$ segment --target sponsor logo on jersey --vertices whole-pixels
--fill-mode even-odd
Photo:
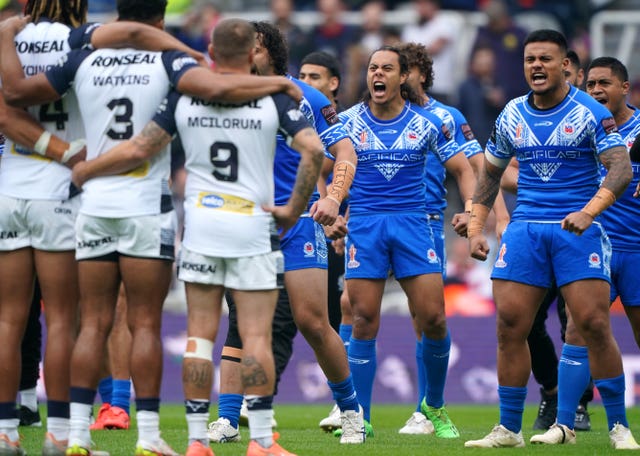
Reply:
[[[14,239],[18,237],[18,232],[16,231],[0,231],[0,240],[10,239]]]
[[[249,215],[253,214],[255,203],[251,201],[237,196],[225,194],[216,194],[204,192],[200,192],[198,198],[197,207],[214,209],[229,212],[245,214]]]
[[[326,106],[321,109],[321,113],[326,121],[328,125],[334,125],[338,123],[339,123],[339,118],[337,113],[334,107],[330,105]]]
[[[191,57],[187,56],[183,56],[183,57],[176,58],[172,63],[172,68],[174,72],[178,72],[184,68],[185,66],[192,65],[197,65],[197,61]]]
[[[21,41],[15,42],[16,51],[21,54],[27,54],[25,53],[36,54],[40,54],[64,51],[64,40],[58,40],[56,41],[31,41],[33,42]]]
[[[60,207],[56,207],[55,209],[54,207],[54,213],[59,214],[68,215],[72,215],[73,213],[71,209],[67,208]]]
[[[29,149],[14,143],[11,148],[11,152],[13,155],[17,155],[31,159],[42,161],[53,161],[47,157],[38,154]]]
[[[351,245],[348,252],[349,258],[349,259],[347,263],[347,267],[350,269],[358,268],[360,266],[360,262],[356,260],[357,248],[353,245]]]
[[[461,125],[461,131],[466,140],[469,141],[474,140],[475,136],[470,126],[466,123]]]
[[[384,176],[387,181],[390,181],[404,165],[402,164],[386,163],[381,164],[376,164],[375,166],[378,171]]]
[[[286,112],[289,119],[295,122],[296,122],[303,118],[304,114],[298,109],[292,109]]]
[[[495,267],[498,268],[504,268],[507,266],[507,262],[504,260],[504,256],[505,256],[507,251],[507,247],[505,243],[503,243],[500,248],[498,257],[495,263]]]
[[[553,122],[549,121],[541,121],[543,122],[538,122],[534,123],[534,126],[539,127],[539,126],[548,127],[553,125]]]
[[[303,246],[304,257],[309,258],[309,257],[313,257],[315,253],[315,249],[313,244],[310,242],[306,242]]]
[[[158,55],[145,52],[136,52],[134,53],[129,53],[121,55],[106,56],[102,55],[98,55],[91,63],[91,67],[106,67],[126,65],[145,64],[155,64]]]
[[[548,182],[559,168],[562,165],[559,163],[533,163],[529,165],[533,170],[540,178],[544,182]]]
[[[617,126],[613,117],[609,117],[602,120],[601,124],[607,135],[618,131]]]
[[[427,256],[428,262],[433,264],[439,262],[438,256],[434,249],[429,248],[427,252]]]
[[[601,265],[601,260],[599,254],[595,252],[594,252],[589,255],[588,263],[589,261],[589,267],[591,268],[600,269]]]
[[[199,263],[192,263],[185,261],[181,261],[180,268],[186,271],[190,271],[202,273],[215,273],[217,266],[215,265],[211,265]]]

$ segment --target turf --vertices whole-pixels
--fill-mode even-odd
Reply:
[[[455,405],[447,407],[461,434],[461,439],[449,440],[439,439],[434,436],[402,436],[396,433],[413,410],[409,405],[375,405],[372,418],[375,436],[362,445],[345,446],[338,443],[338,439],[321,431],[316,424],[330,411],[330,405],[305,405],[275,405],[278,430],[281,434],[280,442],[284,448],[300,455],[348,455],[379,456],[443,454],[447,455],[496,454],[595,455],[612,454],[607,433],[606,417],[603,408],[595,405],[590,408],[593,431],[579,433],[577,445],[555,446],[534,446],[529,444],[523,449],[466,449],[462,446],[465,440],[480,438],[489,432],[498,419],[498,406],[465,406]],[[163,405],[161,411],[162,436],[175,450],[182,453],[186,451],[187,435],[184,408],[179,405]],[[134,421],[129,431],[93,431],[92,437],[99,449],[109,451],[111,456],[132,455],[137,435]],[[24,447],[30,455],[40,454],[44,428],[20,428]],[[214,444],[212,448],[217,456],[244,456],[248,439],[248,430],[242,427],[242,443]],[[525,412],[523,433],[526,441],[535,433],[530,428],[535,418],[536,406],[528,406]],[[640,412],[636,407],[628,411],[629,420],[636,436],[640,438]]]

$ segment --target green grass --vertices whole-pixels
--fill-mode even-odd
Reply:
[[[275,405],[276,417],[281,435],[280,442],[284,448],[300,455],[346,455],[379,456],[443,454],[447,455],[502,454],[597,455],[614,453],[609,446],[605,413],[602,407],[596,406],[591,407],[592,431],[578,434],[577,445],[557,446],[534,446],[529,444],[523,449],[466,449],[462,446],[465,440],[480,438],[489,432],[498,419],[498,406],[465,406],[455,405],[447,407],[451,416],[461,433],[461,439],[449,440],[438,439],[434,436],[402,436],[396,433],[413,410],[409,405],[374,405],[372,418],[375,436],[362,445],[345,446],[338,443],[338,439],[321,431],[316,424],[330,411],[330,405]],[[178,405],[163,405],[161,411],[161,426],[163,438],[178,452],[186,452],[187,436],[184,408]],[[129,431],[93,431],[92,436],[99,449],[109,451],[112,456],[132,455],[137,435],[134,422]],[[21,428],[23,444],[29,455],[39,454],[44,433],[44,428]],[[217,456],[245,456],[249,430],[242,428],[242,443],[214,444],[212,448]],[[524,418],[524,434],[526,442],[534,433],[530,428],[535,418],[536,406],[527,406]],[[637,425],[640,420],[640,411],[636,408],[627,411],[632,430],[640,437],[640,430]]]

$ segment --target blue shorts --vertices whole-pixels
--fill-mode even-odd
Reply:
[[[640,270],[640,252],[634,252],[614,250],[611,259],[611,303],[619,296],[624,306],[640,306],[640,287],[638,283],[638,273]]]
[[[440,259],[435,249],[430,227],[426,215],[414,214],[380,214],[368,216],[351,216],[348,222],[349,233],[346,238],[345,273],[345,279],[359,278],[366,279],[386,279],[391,269],[397,279],[432,273],[441,273],[442,268]]]
[[[432,235],[436,253],[441,261],[443,279],[446,278],[446,262],[447,258],[446,253],[446,247],[445,238],[444,223],[442,218],[437,219],[430,217],[428,217],[430,228],[431,226]]]
[[[502,237],[502,242],[495,261],[491,278],[507,280],[549,289],[555,278],[558,288],[577,280],[600,279],[610,282],[611,245],[605,231],[599,223],[594,223],[580,236],[562,229],[559,223],[542,223],[517,221],[509,224]]]
[[[322,226],[309,217],[301,217],[298,221],[285,235],[281,242],[281,249],[284,256],[285,272],[294,270],[315,268],[328,269],[328,262],[327,241]]]

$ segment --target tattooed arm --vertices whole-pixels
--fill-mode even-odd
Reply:
[[[73,169],[72,178],[74,184],[80,188],[87,180],[101,176],[118,174],[135,169],[160,151],[172,141],[171,136],[155,122],[151,120],[140,133],[131,139],[123,142],[92,160],[78,163]]]
[[[629,185],[633,176],[628,152],[625,147],[614,147],[600,154],[600,159],[602,163],[608,171],[603,182],[597,192],[589,202],[579,211],[569,213],[561,223],[562,228],[570,232],[580,235],[590,226],[596,217],[614,203],[617,197],[623,194],[626,189]]]
[[[293,190],[288,202],[285,206],[277,206],[265,209],[270,211],[274,216],[278,224],[285,232],[295,224],[298,218],[304,211],[317,182],[324,155],[322,142],[314,129],[308,127],[301,130],[294,136],[291,144],[292,148],[299,152],[301,157],[297,172],[296,179]]]

